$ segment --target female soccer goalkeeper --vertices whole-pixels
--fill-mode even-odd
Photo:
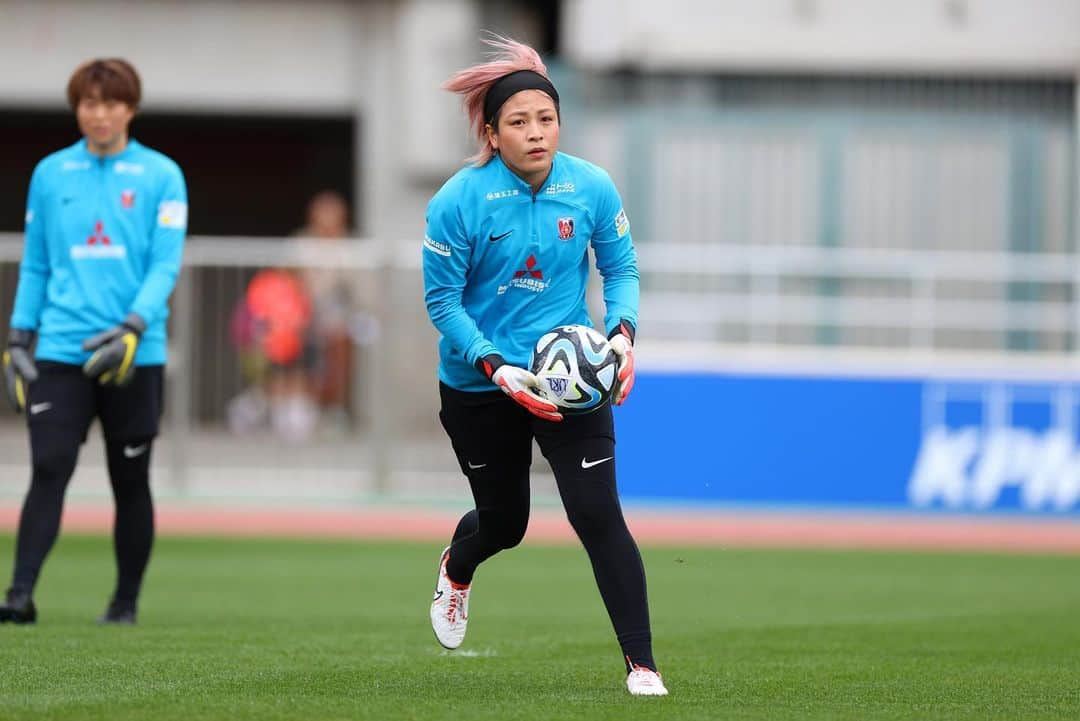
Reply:
[[[636,696],[667,694],[653,658],[644,569],[638,550],[624,520],[616,491],[614,426],[610,405],[587,415],[564,416],[537,392],[537,378],[526,369],[533,344],[545,332],[560,324],[590,324],[585,301],[590,245],[604,283],[605,326],[620,362],[614,404],[625,403],[634,381],[632,346],[637,318],[639,279],[627,217],[611,178],[599,167],[558,151],[560,124],[559,97],[535,49],[497,35],[487,41],[497,52],[493,60],[458,72],[443,87],[460,95],[481,148],[466,167],[451,177],[429,203],[423,254],[426,306],[439,333],[441,420],[474,496],[475,508],[464,515],[440,561],[431,619],[438,642],[452,650],[464,641],[473,573],[484,560],[521,542],[528,522],[531,444],[534,437],[553,469],[567,516],[586,549],[626,663],[628,691]]]
[[[38,615],[31,596],[46,557],[57,537],[64,495],[91,422],[98,417],[104,434],[108,470],[116,506],[114,542],[118,574],[115,590],[101,621],[105,623],[134,624],[137,601],[154,536],[149,467],[162,408],[168,301],[180,266],[187,221],[187,199],[183,175],[175,162],[129,137],[128,129],[141,99],[141,82],[134,67],[122,59],[96,59],[82,64],[71,77],[66,91],[83,139],[42,159],[31,178],[26,218],[25,244],[3,366],[7,396],[17,412],[27,411],[33,473],[19,522],[13,579],[0,610],[0,622],[34,623]],[[36,334],[38,344],[32,357],[30,347]]]

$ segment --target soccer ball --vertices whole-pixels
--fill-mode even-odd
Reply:
[[[617,358],[607,339],[594,329],[581,325],[569,325],[558,327],[543,335],[534,346],[529,369],[540,381],[540,393],[557,406],[563,414],[583,414],[597,410],[610,400],[616,379]]]

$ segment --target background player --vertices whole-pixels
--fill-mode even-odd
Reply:
[[[92,420],[99,417],[104,434],[109,475],[116,506],[114,541],[119,578],[101,622],[135,623],[137,599],[153,541],[154,528],[149,469],[163,401],[167,306],[180,266],[187,216],[186,188],[181,170],[172,160],[128,137],[128,128],[141,100],[141,81],[134,67],[122,59],[95,59],[82,64],[70,78],[66,94],[84,139],[43,159],[32,174],[27,211],[25,245],[3,366],[7,395],[17,411],[27,410],[33,473],[19,522],[13,579],[0,612],[0,622],[33,623],[37,615],[32,595],[41,567],[58,534],[64,494]],[[33,361],[29,352],[36,333],[37,343]]]
[[[465,109],[480,143],[480,151],[429,202],[423,255],[426,305],[432,321],[439,331],[441,420],[473,492],[476,508],[464,515],[441,559],[431,617],[437,639],[447,648],[456,648],[465,637],[471,581],[478,565],[496,553],[519,544],[526,530],[529,512],[529,472],[533,437],[552,466],[568,518],[584,545],[625,659],[628,691],[638,696],[667,694],[653,659],[644,570],[638,550],[624,520],[616,491],[614,427],[610,405],[588,415],[564,417],[537,393],[537,379],[526,368],[533,343],[544,333],[559,324],[590,324],[585,298],[590,245],[604,282],[605,323],[620,362],[615,404],[624,403],[633,383],[632,343],[636,324],[639,288],[636,258],[620,197],[606,172],[582,159],[559,153],[559,98],[535,49],[497,36],[489,42],[499,53],[494,60],[456,73],[443,87],[462,95]]]

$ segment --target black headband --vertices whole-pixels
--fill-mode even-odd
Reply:
[[[549,95],[556,105],[556,112],[559,108],[559,96],[552,83],[542,75],[531,70],[519,70],[503,76],[494,82],[485,95],[484,104],[485,121],[493,124],[496,115],[503,105],[511,96],[520,91],[532,89],[539,90]]]

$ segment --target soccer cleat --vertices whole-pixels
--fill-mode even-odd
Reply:
[[[627,677],[626,684],[631,695],[640,696],[668,696],[668,691],[664,685],[660,673],[642,666],[635,665]]]
[[[438,641],[444,647],[452,650],[460,646],[464,639],[468,617],[468,604],[470,585],[456,584],[448,577],[446,569],[450,549],[448,546],[443,552],[440,560],[436,587],[430,610],[430,616],[433,630]]]
[[[31,624],[36,623],[37,616],[36,609],[29,592],[13,589],[9,589],[6,594],[5,602],[0,607],[0,623]]]
[[[136,610],[134,604],[130,602],[119,602],[113,599],[109,604],[104,614],[97,619],[98,625],[135,625],[136,621]]]

